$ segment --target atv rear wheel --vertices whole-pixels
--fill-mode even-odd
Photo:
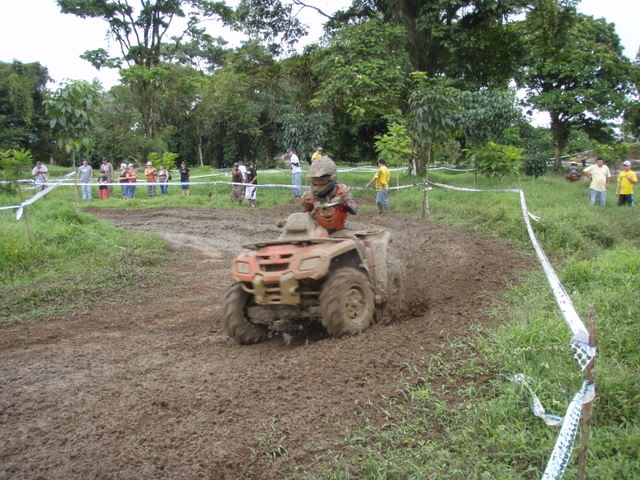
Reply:
[[[228,335],[240,344],[247,344],[258,343],[266,338],[268,331],[266,326],[255,324],[248,320],[246,313],[246,308],[250,300],[250,294],[244,291],[240,283],[235,283],[227,289],[223,303],[222,310],[222,321],[224,329]]]
[[[338,337],[357,334],[369,327],[372,322],[374,313],[374,293],[369,279],[366,274],[356,268],[342,268],[333,272],[322,288],[320,295],[320,306],[321,320],[323,325],[331,336]]]

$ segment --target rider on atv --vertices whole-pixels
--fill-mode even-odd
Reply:
[[[306,190],[302,197],[304,211],[310,212],[317,224],[324,228],[331,234],[345,227],[347,214],[357,214],[357,205],[351,196],[349,186],[337,183],[337,168],[334,162],[327,156],[323,156],[311,164],[309,171],[311,179],[311,189]]]

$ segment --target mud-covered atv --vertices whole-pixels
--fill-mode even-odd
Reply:
[[[336,232],[332,236],[315,222],[309,213],[294,213],[289,216],[279,239],[244,246],[247,250],[233,261],[232,275],[235,282],[227,290],[222,311],[223,326],[227,334],[241,344],[258,343],[274,332],[293,334],[302,330],[307,323],[319,321],[330,335],[336,337],[356,334],[363,331],[380,318],[384,309],[392,310],[402,304],[403,276],[399,262],[389,262],[388,249],[390,235],[388,231],[362,232]],[[333,207],[326,204],[321,208]]]

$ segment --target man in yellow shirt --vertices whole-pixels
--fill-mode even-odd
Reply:
[[[633,185],[639,183],[636,174],[631,169],[631,164],[628,160],[623,162],[623,169],[619,174],[617,178],[617,185],[616,194],[618,198],[618,206],[628,205],[633,206]]]
[[[374,176],[364,188],[368,188],[375,180],[376,184],[376,205],[377,205],[379,214],[383,214],[385,210],[389,210],[388,195],[390,176],[390,172],[386,165],[386,161],[384,158],[380,158],[377,162],[379,168]]]
[[[315,162],[318,159],[322,157],[323,153],[323,148],[319,146],[315,149],[317,150],[312,154],[311,159],[311,163]]]

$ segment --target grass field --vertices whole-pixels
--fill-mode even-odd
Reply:
[[[583,378],[567,344],[571,336],[557,309],[542,272],[535,270],[509,291],[495,294],[490,312],[501,320],[501,327],[489,330],[472,327],[467,338],[450,346],[452,353],[410,367],[418,381],[405,385],[385,408],[385,428],[371,427],[363,416],[363,426],[347,440],[353,454],[327,466],[322,478],[409,479],[504,479],[539,478],[553,446],[558,430],[544,425],[529,409],[527,391],[506,379],[517,372],[530,375],[547,411],[562,414]],[[586,183],[567,184],[562,178],[550,175],[539,179],[512,177],[501,180],[478,177],[478,188],[524,188],[530,212],[542,217],[533,227],[584,320],[589,304],[596,307],[598,335],[597,386],[588,478],[640,479],[640,396],[639,309],[633,288],[640,283],[640,220],[636,209],[616,208],[611,188],[608,208],[588,207]],[[105,208],[198,207],[230,208],[228,185],[193,185],[188,199],[182,196],[178,187],[171,187],[169,197],[148,198],[141,182],[135,200],[78,201],[73,187],[60,187],[27,210],[32,239],[30,243],[26,221],[16,222],[12,212],[0,212],[0,295],[4,300],[0,322],[23,320],[83,305],[99,296],[94,286],[99,279],[106,284],[104,291],[116,291],[120,285],[160,282],[158,260],[167,247],[158,237],[121,231],[77,209],[86,206]],[[505,239],[521,251],[532,252],[521,216],[518,195],[507,193],[467,193],[434,189],[429,192],[432,220]],[[422,190],[415,188],[390,193],[393,211],[418,217]],[[288,203],[293,195],[285,189],[259,189],[258,207]],[[435,181],[469,187],[474,186],[473,174],[433,172],[430,177]],[[340,174],[340,182],[363,187],[374,173],[349,172]],[[374,210],[374,191],[353,191],[363,210]],[[260,174],[259,183],[288,183],[289,174]],[[415,177],[393,172],[392,185],[419,182]],[[0,196],[0,205],[14,204],[17,197]],[[565,478],[572,478],[575,469],[573,461]],[[193,175],[204,173],[194,168]],[[223,176],[209,178],[228,180]]]

